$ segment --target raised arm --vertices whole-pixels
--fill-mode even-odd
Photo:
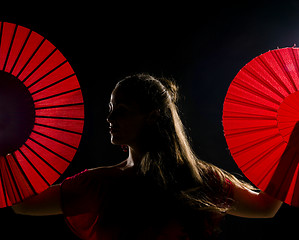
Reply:
[[[262,218],[273,217],[279,209],[282,204],[282,202],[271,197],[262,191],[258,193],[245,188],[237,186],[233,186],[233,194],[234,204],[232,208],[227,212],[230,214],[243,217]],[[280,190],[281,187],[289,187],[291,183],[292,178],[285,179],[285,176],[292,176],[297,168],[299,161],[298,155],[299,147],[299,122],[297,122],[294,127],[285,150],[281,157],[278,165],[266,190],[267,192],[280,193],[275,196],[281,199],[285,198],[286,192]],[[279,184],[284,181],[284,185]]]
[[[41,193],[37,195],[33,196],[18,204],[12,207],[15,213],[19,214],[37,216],[53,215],[62,214],[60,195],[60,190],[61,186],[59,185],[53,185]]]
[[[233,186],[233,196],[234,202],[232,208],[226,213],[233,215],[241,217],[254,218],[273,218],[281,206],[282,202],[273,198],[262,191],[258,193],[248,189],[241,187],[237,186]]]

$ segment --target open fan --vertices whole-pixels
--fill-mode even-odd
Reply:
[[[9,206],[46,189],[49,185],[53,184],[69,165],[73,158],[79,145],[83,129],[84,119],[84,105],[79,83],[73,70],[68,62],[58,49],[42,36],[27,28],[15,24],[0,22],[0,207]]]
[[[242,68],[231,83],[224,102],[223,115],[223,123],[224,131],[228,146],[235,161],[247,178],[260,189],[273,196],[294,206],[299,206],[299,177],[298,173],[299,165],[299,158],[293,157],[282,162],[281,157],[289,140],[290,135],[296,123],[299,119],[299,48],[284,48],[267,52],[255,58]]]

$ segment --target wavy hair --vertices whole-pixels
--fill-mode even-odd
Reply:
[[[231,184],[248,187],[249,185],[239,180],[231,174],[217,167],[198,158],[190,146],[190,142],[179,114],[177,106],[178,94],[178,87],[173,80],[169,80],[164,78],[156,78],[148,74],[143,73],[129,76],[118,82],[115,88],[124,90],[128,96],[136,99],[144,112],[156,112],[156,119],[153,124],[149,125],[144,134],[144,144],[146,147],[146,152],[140,164],[139,169],[140,173],[144,175],[149,176],[160,186],[166,190],[171,192],[181,201],[195,209],[200,210],[207,210],[219,212],[225,212],[230,208],[232,201],[229,193]]]

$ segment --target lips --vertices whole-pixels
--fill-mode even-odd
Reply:
[[[110,134],[114,134],[119,132],[120,131],[119,128],[113,127],[110,126],[109,129]]]

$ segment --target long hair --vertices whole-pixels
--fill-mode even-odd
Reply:
[[[137,100],[144,112],[156,112],[156,119],[153,124],[149,125],[145,131],[144,145],[146,146],[146,153],[141,162],[139,168],[140,173],[144,175],[149,176],[161,187],[168,191],[172,192],[178,199],[194,209],[221,212],[225,212],[230,208],[232,201],[229,193],[231,184],[242,186],[250,186],[239,180],[227,172],[217,167],[198,158],[192,149],[187,135],[177,109],[178,88],[174,81],[162,78],[157,78],[145,73],[129,76],[117,83],[116,87],[125,91],[127,95]]]

